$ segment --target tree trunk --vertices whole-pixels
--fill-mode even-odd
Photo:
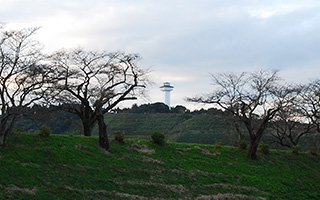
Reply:
[[[254,138],[256,139],[252,139],[251,137],[249,150],[247,155],[250,159],[255,160],[257,160],[257,156],[256,153],[259,145],[260,139]]]
[[[6,115],[2,115],[0,119],[1,119],[0,124],[0,144],[3,148],[5,146],[6,140],[6,132],[7,120],[8,122],[7,118],[8,118]]]
[[[7,131],[6,129],[2,135],[1,134],[0,141],[1,139],[0,144],[2,147],[5,147],[7,142],[7,137],[12,130],[11,129],[7,129]]]
[[[82,119],[83,129],[84,136],[91,136],[91,132],[92,128],[90,122],[89,123],[88,119],[84,119],[83,121]]]
[[[99,136],[99,146],[104,149],[108,151],[110,150],[110,145],[107,133],[107,129],[106,125],[104,121],[104,115],[101,113],[99,113],[97,117],[98,122]]]
[[[10,120],[9,115],[1,119],[0,129],[0,145],[3,147],[5,147],[7,141],[7,136],[11,133],[16,122],[16,120],[17,116],[15,115],[11,117],[11,119]]]
[[[261,139],[267,127],[268,123],[271,118],[270,115],[268,115],[262,119],[260,124],[257,128],[255,132],[253,126],[251,119],[252,120],[251,118],[245,118],[243,121],[248,131],[250,138],[250,145],[249,150],[247,155],[250,159],[255,160],[257,160],[257,156],[256,153]]]
[[[92,127],[92,123],[91,125],[90,120],[92,115],[92,111],[89,106],[88,104],[87,106],[88,102],[87,102],[85,106],[81,109],[83,109],[82,116],[83,114],[82,120],[84,135],[85,136],[91,136]]]
[[[5,145],[5,143],[6,137],[4,133],[1,133],[0,136],[0,146],[4,147]]]
[[[260,142],[264,132],[267,126],[268,119],[264,119],[262,123],[255,134],[253,131],[249,132],[250,136],[250,147],[247,155],[248,155],[249,158],[253,160],[257,160],[257,156],[256,153]]]

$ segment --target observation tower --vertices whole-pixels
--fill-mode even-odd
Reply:
[[[169,82],[165,82],[163,85],[163,86],[160,87],[163,92],[164,90],[165,94],[165,104],[169,107],[169,111],[171,109],[170,104],[170,93],[173,89],[174,87],[170,85],[170,83]]]

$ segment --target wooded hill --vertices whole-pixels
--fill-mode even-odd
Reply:
[[[226,128],[226,121],[228,119],[219,115],[201,114],[197,115],[193,114],[166,114],[162,113],[148,114],[122,113],[116,114],[107,114],[105,118],[107,123],[109,125],[108,129],[111,134],[117,131],[123,131],[126,136],[147,138],[151,132],[159,132],[165,134],[167,138],[171,141],[184,142],[213,144],[216,142],[222,142],[226,143],[228,139],[225,135],[225,133],[233,130]]]
[[[234,124],[235,118],[226,112],[214,108],[206,110],[197,110],[191,112],[182,106],[177,106],[169,110],[167,106],[162,103],[157,103],[153,104],[147,104],[139,106],[133,104],[132,108],[120,109],[116,109],[111,113],[107,113],[105,116],[109,137],[112,137],[114,133],[120,131],[124,133],[125,137],[131,137],[148,139],[151,132],[159,132],[165,135],[167,140],[174,142],[183,142],[205,144],[214,144],[218,142],[229,145],[232,145],[239,140]],[[81,123],[77,116],[59,110],[40,107],[34,107],[29,111],[30,115],[21,116],[16,127],[29,132],[35,132],[43,125],[49,126],[54,134],[67,134],[78,135],[82,134]],[[313,140],[306,137],[301,140],[300,145],[304,151],[309,150],[310,146],[316,146],[312,144]],[[270,135],[266,134],[262,140],[269,144],[271,148],[283,148],[277,144],[272,142]],[[97,128],[94,128],[93,135],[97,135]],[[244,127],[239,128],[245,132]]]
[[[160,103],[138,106],[133,106],[132,109],[117,109],[112,112],[105,115],[105,120],[107,124],[108,133],[111,137],[115,132],[120,131],[124,133],[126,137],[133,137],[148,138],[151,132],[159,132],[165,134],[167,139],[171,141],[210,144],[217,142],[230,143],[230,139],[236,139],[228,137],[236,134],[227,134],[233,132],[233,127],[227,125],[232,122],[232,117],[226,113],[216,109],[202,110],[191,112],[182,106],[177,106],[170,111],[166,105]],[[28,115],[22,116],[18,120],[16,127],[25,131],[31,132],[35,132],[43,125],[49,126],[54,134],[69,134],[78,135],[82,133],[80,120],[74,115],[59,110],[40,107],[32,108]],[[93,135],[97,134],[96,127],[93,131]]]

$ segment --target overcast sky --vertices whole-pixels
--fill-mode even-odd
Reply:
[[[44,45],[45,51],[49,52],[63,48],[82,47],[87,50],[123,51],[129,53],[139,53],[143,58],[139,64],[142,68],[152,67],[151,77],[155,84],[149,87],[149,99],[141,99],[137,102],[131,102],[124,105],[129,106],[134,103],[151,103],[164,101],[164,95],[159,88],[164,82],[168,81],[175,87],[171,94],[171,106],[184,105],[191,109],[198,109],[203,106],[185,102],[183,98],[210,92],[211,88],[209,73],[217,73],[229,71],[255,71],[261,69],[280,69],[280,75],[289,82],[303,83],[313,79],[320,78],[320,0],[133,0],[0,0],[0,22],[6,22],[8,28],[18,28],[38,26],[42,27],[35,36]]]

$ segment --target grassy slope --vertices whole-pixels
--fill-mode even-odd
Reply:
[[[202,115],[190,114],[167,114],[163,113],[147,114],[123,113],[116,114],[105,114],[105,120],[108,125],[108,129],[110,133],[117,131],[124,131],[127,136],[146,138],[148,137],[150,133],[156,131],[165,134],[167,138],[171,141],[188,142],[192,141],[198,143],[208,143],[215,144],[215,137],[220,142],[225,142],[226,138],[222,134],[226,129],[226,125],[225,121],[229,118],[218,115],[200,114]],[[208,137],[203,136],[208,134]],[[202,137],[199,137],[200,133]]]
[[[0,150],[0,199],[221,199],[225,198],[244,199],[320,199],[320,158],[306,155],[294,155],[288,152],[274,150],[267,156],[259,154],[260,160],[252,161],[246,158],[246,152],[226,146],[216,150],[213,146],[207,145],[172,143],[165,146],[158,146],[143,140],[128,140],[124,145],[112,144],[112,153],[108,154],[97,147],[97,138],[91,138],[55,135],[45,139],[33,134],[17,134],[10,138],[9,146]]]

